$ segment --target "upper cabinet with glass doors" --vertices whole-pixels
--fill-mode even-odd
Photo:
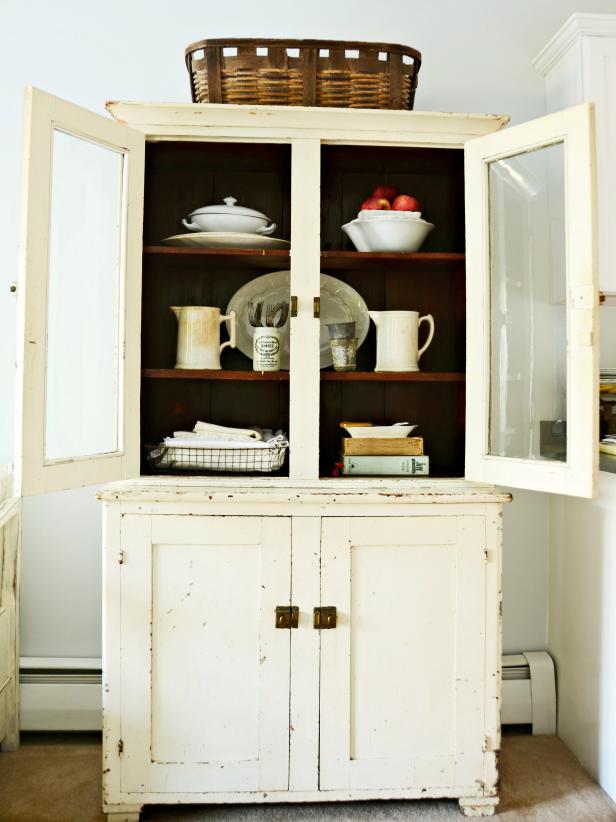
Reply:
[[[423,113],[219,106],[110,104],[123,126],[33,90],[29,95],[23,279],[19,288],[23,316],[21,471],[23,494],[169,471],[194,474],[195,465],[152,460],[152,450],[166,437],[192,431],[197,421],[233,427],[281,430],[290,439],[289,451],[272,473],[253,470],[248,474],[274,482],[314,482],[340,473],[342,422],[415,425],[430,464],[429,478],[458,477],[562,493],[591,494],[596,476],[596,288],[595,284],[592,109],[581,107],[497,133],[507,118]],[[360,249],[345,229],[376,185],[390,185],[419,199],[423,219],[434,226],[417,252]],[[229,206],[229,198],[267,217],[269,224],[258,243],[212,232],[203,242],[190,215],[207,205]],[[262,370],[254,359],[253,334],[280,302],[290,308],[280,335],[280,370]],[[355,322],[351,345],[330,342],[331,324]],[[246,467],[230,460],[208,468],[246,483]],[[199,339],[218,359],[199,368]],[[338,359],[353,350],[354,366],[340,371]]]

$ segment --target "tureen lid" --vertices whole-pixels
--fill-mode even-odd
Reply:
[[[237,201],[235,197],[229,196],[224,198],[224,204],[218,204],[200,208],[191,212],[190,217],[203,214],[218,214],[244,216],[248,216],[265,220],[266,222],[270,222],[270,218],[256,210],[241,206],[236,205]]]

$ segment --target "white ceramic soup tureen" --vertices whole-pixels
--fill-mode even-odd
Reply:
[[[261,235],[270,235],[275,231],[276,225],[265,215],[255,210],[245,207],[236,205],[237,201],[234,197],[226,197],[223,204],[206,206],[195,210],[189,214],[187,219],[182,219],[183,225],[191,231],[200,232],[220,232],[255,233]]]

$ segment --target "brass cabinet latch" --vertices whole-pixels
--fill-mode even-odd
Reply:
[[[297,296],[291,296],[290,301],[291,301],[290,308],[290,313],[291,317],[297,317],[298,309],[298,300]]]
[[[276,618],[275,627],[280,629],[297,628],[299,619],[299,610],[298,606],[276,606]]]
[[[313,627],[316,629],[331,629],[336,628],[337,622],[337,611],[335,606],[326,606],[322,607],[315,607],[314,610]]]

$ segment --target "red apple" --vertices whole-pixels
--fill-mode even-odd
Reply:
[[[370,197],[361,204],[361,210],[387,210],[391,209],[391,204],[387,199],[383,198],[374,197]]]
[[[399,190],[395,186],[391,185],[378,185],[374,190],[372,196],[378,198],[384,198],[391,202],[398,196]]]
[[[420,205],[417,199],[411,195],[401,194],[395,198],[391,206],[393,210],[406,211],[420,211]]]

